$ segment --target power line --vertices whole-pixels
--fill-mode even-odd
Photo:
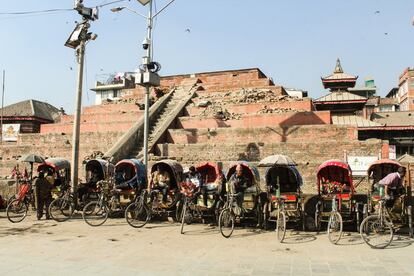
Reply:
[[[21,15],[38,14],[44,13],[57,12],[67,11],[71,11],[74,9],[49,9],[45,10],[30,11],[12,12],[0,12],[0,15]]]
[[[27,11],[7,12],[0,12],[0,15],[31,15],[48,13],[59,12],[71,11],[75,10],[73,8],[69,8],[63,9],[59,8],[61,9],[49,9],[41,10]],[[99,8],[104,7],[113,4],[127,1],[131,1],[129,0],[115,0],[117,1],[112,1],[108,3],[102,4],[95,7]]]

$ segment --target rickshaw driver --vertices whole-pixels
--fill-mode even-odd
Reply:
[[[161,168],[162,167],[158,166],[156,171],[153,172],[151,176],[151,188],[156,189],[161,191],[163,198],[162,196],[162,200],[161,207],[165,208],[167,205],[167,197],[171,180],[169,173]]]
[[[241,165],[239,163],[236,167],[235,173],[231,176],[229,180],[229,184],[233,186],[232,189],[234,191],[236,199],[236,202],[238,206],[238,210],[241,210],[244,198],[244,192],[247,187],[248,180],[247,179],[243,174],[243,170]]]
[[[403,180],[405,176],[406,172],[406,171],[405,167],[399,167],[397,171],[398,172],[391,173],[389,174],[378,182],[379,185],[383,185],[384,187],[385,198],[387,207],[392,208],[394,205],[397,196],[398,197],[403,197],[404,192],[403,191],[404,186],[403,185]]]
[[[84,199],[83,197],[91,190],[96,189],[96,185],[99,180],[99,174],[97,170],[95,168],[91,173],[91,177],[88,182],[84,184],[80,187],[78,189],[78,197],[83,203]]]

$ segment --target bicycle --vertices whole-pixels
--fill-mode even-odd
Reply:
[[[277,198],[277,211],[276,228],[277,238],[280,243],[282,243],[285,237],[286,233],[286,218],[285,203],[285,199],[284,197],[279,195]]]
[[[147,204],[148,192],[145,188],[141,193],[140,195],[136,196],[135,200],[130,204],[129,204],[125,210],[125,218],[128,224],[133,227],[136,228],[140,228],[146,225],[149,220],[150,222],[151,216],[151,211]]]
[[[231,193],[227,195],[228,197],[219,216],[219,230],[223,237],[228,238],[231,236],[234,230],[235,221],[236,219],[236,215],[235,208],[240,208],[237,204],[235,200],[236,194]]]
[[[343,221],[341,213],[338,211],[337,196],[338,195],[334,195],[332,199],[332,210],[331,210],[328,222],[327,232],[328,236],[329,239],[332,244],[337,244],[341,238],[342,237],[343,229]],[[339,206],[341,203],[340,196],[339,198]]]
[[[52,201],[49,207],[49,213],[52,219],[58,222],[62,222],[66,221],[72,217],[75,211],[83,210],[83,207],[88,200],[90,200],[92,194],[97,194],[94,192],[86,194],[79,204],[78,209],[76,209],[75,204],[74,194],[71,192],[70,185],[67,185],[62,188],[60,196]]]
[[[82,213],[83,220],[89,225],[94,227],[99,226],[105,223],[108,218],[110,213],[121,211],[122,207],[120,203],[119,194],[119,190],[113,189],[110,191],[105,191],[99,194],[98,200],[90,202],[84,206]]]
[[[7,205],[6,212],[8,220],[13,223],[17,223],[23,221],[27,215],[28,210],[31,203],[33,206],[34,199],[31,182],[27,181],[20,186],[19,192],[16,198],[14,199]]]
[[[380,194],[381,198],[378,203],[378,209],[376,214],[370,215],[368,216],[362,221],[360,229],[360,234],[365,243],[371,247],[377,249],[381,249],[385,248],[391,244],[394,235],[393,224],[386,207],[386,201],[383,195],[383,190],[382,192],[380,188]]]

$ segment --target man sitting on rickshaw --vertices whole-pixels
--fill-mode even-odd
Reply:
[[[202,178],[200,173],[196,171],[195,167],[193,166],[192,165],[189,169],[189,172],[186,178],[186,182],[192,182],[190,183],[194,184],[194,189],[196,193],[196,195],[194,198],[195,204],[197,201],[197,199],[200,194],[204,195],[203,196],[203,201],[205,206],[207,206],[207,197],[206,190],[203,184]]]
[[[91,172],[91,176],[88,182],[86,183],[85,183],[78,188],[78,197],[82,202],[85,200],[84,196],[90,192],[92,190],[96,189],[96,185],[99,180],[99,172],[95,169]]]
[[[167,208],[167,197],[170,186],[171,181],[170,174],[165,170],[164,170],[159,166],[158,166],[156,171],[153,172],[151,176],[151,188],[154,189],[159,190],[162,194],[162,200],[161,207],[165,208],[166,206]]]
[[[238,206],[238,210],[241,210],[244,198],[244,193],[248,185],[248,180],[243,174],[243,169],[241,165],[240,164],[236,166],[236,168],[235,173],[230,177],[229,181],[229,185],[231,185],[230,190],[234,192],[236,198],[236,202]]]
[[[378,182],[378,185],[380,185],[384,186],[384,192],[385,196],[384,197],[386,201],[386,205],[389,209],[393,207],[397,197],[402,197],[404,193],[404,189],[403,180],[405,176],[406,172],[406,171],[405,167],[399,167],[397,171],[398,172],[391,173],[389,174]]]

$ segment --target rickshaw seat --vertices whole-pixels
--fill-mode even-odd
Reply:
[[[286,201],[284,202],[296,202],[297,200],[297,195],[293,194],[282,194],[281,197],[282,198]],[[277,196],[276,195],[272,195],[272,201],[276,201],[277,200]]]

